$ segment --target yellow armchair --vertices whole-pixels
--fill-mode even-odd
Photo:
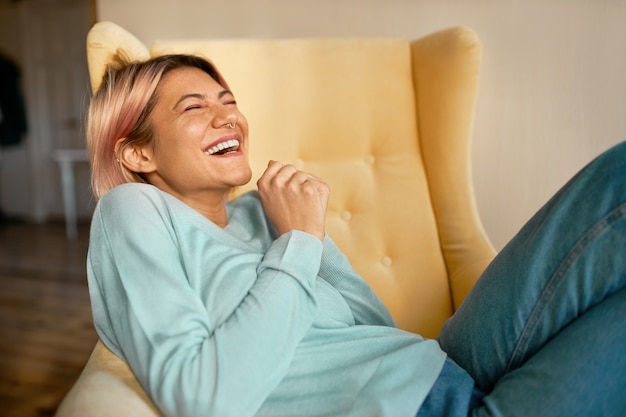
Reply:
[[[476,34],[465,26],[447,29],[412,42],[396,39],[204,40],[155,41],[150,49],[128,32],[111,22],[100,22],[91,29],[87,42],[92,87],[97,89],[111,53],[120,49],[135,60],[168,53],[191,53],[203,55],[213,61],[225,76],[250,124],[251,163],[256,179],[271,158],[290,163],[324,177],[332,187],[326,230],[390,309],[399,327],[430,337],[436,337],[446,319],[455,311],[495,253],[481,225],[475,203],[471,179],[470,154],[472,128],[481,57],[481,44]],[[99,341],[84,371],[58,410],[58,417],[113,415],[153,416],[159,414],[139,386],[128,366]],[[254,181],[236,192],[242,193],[254,186]]]

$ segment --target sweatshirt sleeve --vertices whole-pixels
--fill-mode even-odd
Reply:
[[[324,247],[319,274],[322,278],[338,290],[348,304],[353,314],[356,324],[389,326],[396,327],[395,321],[384,304],[367,283],[352,267],[349,261],[332,240],[327,235],[323,243]]]
[[[140,383],[165,416],[252,416],[285,375],[296,347],[312,324],[316,311],[314,282],[320,265],[322,245],[316,238],[303,233],[293,232],[280,237],[269,248],[256,268],[257,277],[234,312],[221,323],[214,323],[198,294],[190,285],[179,252],[180,248],[167,220],[167,213],[152,200],[141,195],[124,195],[125,199],[132,199],[132,204],[107,204],[99,206],[93,218],[88,267],[95,326],[104,343],[128,362]]]

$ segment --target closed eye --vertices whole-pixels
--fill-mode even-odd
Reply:
[[[218,95],[218,99],[226,98],[228,99],[222,103],[225,105],[236,105],[237,103],[232,92],[228,90],[222,90]]]

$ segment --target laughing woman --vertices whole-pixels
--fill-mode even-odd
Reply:
[[[448,321],[437,341],[397,329],[386,308],[326,234],[324,228],[329,187],[320,177],[271,160],[254,191],[229,202],[230,191],[250,181],[248,124],[226,82],[210,62],[195,56],[169,55],[138,63],[116,62],[108,70],[91,103],[88,120],[88,145],[92,166],[92,186],[98,201],[92,224],[88,262],[88,274],[95,325],[101,340],[130,366],[143,388],[165,416],[359,416],[532,416],[621,415],[625,409],[626,361],[622,348],[626,342],[626,145],[620,145],[598,158],[561,190],[496,258],[457,313]]]

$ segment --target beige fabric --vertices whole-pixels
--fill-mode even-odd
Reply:
[[[471,131],[480,63],[481,46],[477,37],[470,29],[459,27],[439,32],[414,42],[392,39],[215,40],[156,41],[149,50],[151,55],[180,52],[204,55],[214,62],[227,80],[250,124],[251,164],[257,178],[271,159],[277,159],[321,175],[332,186],[326,229],[358,270],[385,302],[400,327],[434,338],[444,322],[461,302],[494,253],[479,221],[472,190],[469,161]],[[89,64],[94,89],[101,80],[107,51],[122,50],[142,61],[147,54],[132,35],[111,23],[96,24],[88,39]],[[88,382],[93,378],[101,381],[108,372],[107,367],[92,366],[93,356],[83,375],[65,402],[63,410],[75,409],[66,404],[105,394],[116,399],[118,391],[104,392]],[[119,359],[109,358],[124,375],[119,383],[128,389],[132,375]],[[254,186],[254,181],[237,192],[242,193]],[[79,415],[64,411],[63,416]],[[99,344],[96,353],[106,349]]]
[[[102,416],[120,417],[124,416],[141,417],[150,417],[159,415],[158,411],[141,388],[127,364],[116,356],[98,340],[98,342],[83,372],[70,392],[64,399],[57,412],[57,416],[93,417]]]
[[[108,22],[94,25],[88,34],[87,39],[87,47],[89,71],[92,90],[94,93],[100,85],[106,71],[106,67],[112,57],[115,53],[119,52],[129,59],[140,61],[147,60],[150,56],[148,48],[132,34],[119,26]]]

